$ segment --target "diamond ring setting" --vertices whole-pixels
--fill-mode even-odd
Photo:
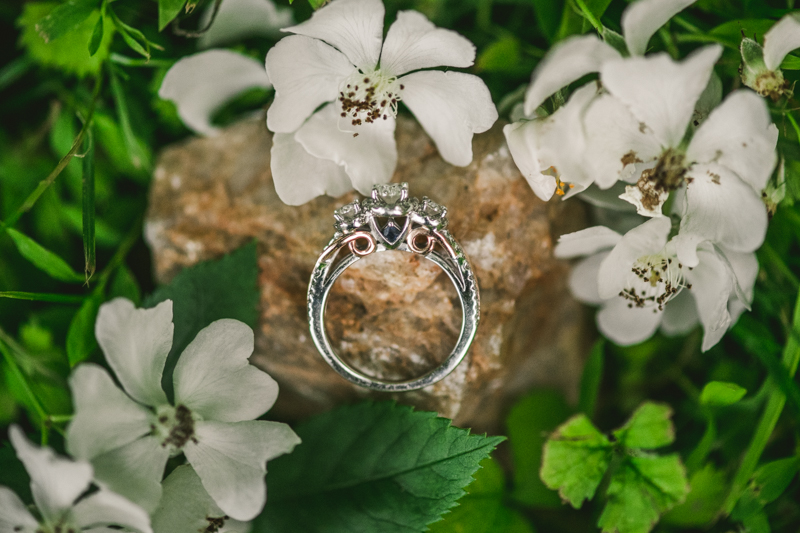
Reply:
[[[378,391],[397,392],[419,389],[434,384],[449,374],[463,361],[475,336],[479,320],[479,292],[473,271],[461,247],[447,229],[447,209],[426,197],[420,199],[408,197],[408,183],[375,185],[370,198],[354,201],[339,208],[334,212],[335,234],[326,248],[322,251],[311,275],[308,292],[308,310],[311,335],[318,350],[329,365],[344,378],[357,385]],[[363,257],[388,251],[393,251],[417,254],[433,262],[445,272],[455,287],[462,306],[462,325],[455,348],[440,365],[422,376],[404,381],[388,381],[367,375],[345,362],[334,350],[325,330],[325,311],[329,292],[335,282],[348,267]]]

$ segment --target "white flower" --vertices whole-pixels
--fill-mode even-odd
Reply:
[[[533,72],[531,82],[525,94],[524,112],[528,119],[506,126],[504,131],[513,159],[537,195],[544,200],[549,200],[554,193],[569,196],[585,189],[595,180],[594,163],[586,160],[587,134],[582,125],[583,117],[597,91],[586,91],[580,96],[574,94],[566,105],[570,110],[558,110],[551,116],[541,117],[547,114],[539,108],[547,98],[569,84],[588,74],[599,72],[606,62],[622,59],[620,52],[594,35],[586,35],[568,39],[554,46]],[[675,14],[692,4],[696,0],[641,0],[631,4],[623,13],[622,25],[629,54],[636,56],[643,55],[650,37]],[[614,127],[616,121],[614,116],[608,118]]]
[[[563,258],[587,256],[574,267],[569,282],[572,293],[583,302],[601,306],[596,318],[598,327],[606,337],[620,345],[631,345],[647,340],[659,327],[666,335],[687,334],[699,321],[704,329],[702,350],[706,351],[716,344],[751,300],[758,267],[755,255],[751,253],[742,254],[720,249],[705,241],[697,249],[698,263],[693,267],[680,263],[673,241],[668,241],[671,225],[669,218],[652,218],[622,236],[606,227],[599,226],[562,236],[555,250],[556,256]]]
[[[176,62],[168,71],[159,90],[160,98],[174,101],[179,115],[188,128],[199,134],[213,136],[219,133],[220,129],[212,125],[211,120],[213,113],[232,98],[246,90],[255,87],[270,88],[271,84],[263,66],[256,60],[228,50],[210,50],[185,57]]]
[[[681,238],[678,253],[682,261],[693,266],[697,261],[692,247],[707,239],[733,252],[752,252],[763,242],[767,224],[767,213],[760,196],[776,164],[777,129],[771,122],[766,104],[752,92],[745,90],[736,91],[714,110],[687,141],[696,102],[708,84],[711,70],[722,49],[715,45],[700,50],[678,64],[665,54],[605,62],[601,70],[601,80],[608,94],[596,98],[585,114],[585,131],[589,141],[585,155],[595,172],[596,184],[605,189],[620,179],[633,183],[621,197],[636,206],[640,215],[662,217],[662,206],[671,193],[677,195],[674,212],[681,215]]]
[[[210,28],[198,40],[198,47],[203,48],[209,48],[251,37],[275,37],[279,32],[280,28],[293,24],[293,13],[290,7],[277,7],[272,0],[223,0]],[[203,14],[200,23],[200,27],[206,27],[211,20],[214,7],[210,5]]]
[[[388,182],[395,167],[397,156],[394,138],[395,120],[398,105],[401,101],[410,109],[433,140],[444,160],[454,165],[467,166],[472,160],[472,135],[488,130],[498,117],[488,89],[479,77],[463,73],[422,70],[440,66],[469,67],[474,63],[475,48],[468,40],[454,32],[436,27],[421,14],[414,11],[400,11],[382,43],[384,7],[380,0],[335,0],[314,13],[310,20],[284,30],[296,34],[282,39],[267,54],[266,67],[277,94],[267,113],[267,127],[276,133],[271,166],[278,194],[288,204],[301,204],[320,194],[338,194],[341,190],[346,176],[361,193],[367,193],[373,184]],[[298,153],[302,149],[322,163],[307,157],[289,158],[286,153]],[[302,147],[289,147],[293,141]]]
[[[124,391],[117,387],[108,372],[94,364],[80,364],[70,379],[76,413],[68,429],[67,446],[71,455],[92,461],[98,482],[126,496],[151,511],[157,506],[161,493],[160,483],[168,457],[183,453],[199,475],[205,488],[220,508],[237,520],[249,520],[258,514],[266,502],[265,463],[275,457],[290,452],[300,440],[289,427],[281,423],[252,420],[268,410],[277,398],[278,386],[272,378],[247,362],[254,348],[253,331],[237,320],[218,320],[201,330],[180,356],[173,375],[175,401],[170,403],[161,387],[162,371],[173,340],[172,301],[165,301],[151,309],[136,309],[130,301],[119,298],[101,306],[95,329],[98,342]]]
[[[200,479],[192,467],[188,465],[182,465],[177,467],[163,482],[163,493],[161,501],[153,516],[153,529],[155,533],[192,533],[203,532],[226,533],[249,533],[251,529],[250,524],[232,519],[227,516],[207,493]]]
[[[741,72],[742,81],[747,86],[757,91],[760,95],[770,97],[774,100],[778,99],[789,91],[789,83],[784,78],[780,66],[787,54],[795,49],[800,48],[800,14],[791,12],[778,21],[764,36],[764,44],[763,49],[755,40],[745,37],[742,41],[740,49],[743,61]]]
[[[152,533],[149,517],[145,511],[123,497],[102,488],[98,491],[89,492],[93,474],[92,466],[87,461],[74,461],[57,455],[49,448],[40,448],[29,442],[18,426],[12,425],[9,430],[9,436],[19,458],[24,464],[31,479],[31,491],[38,513],[36,518],[13,491],[0,485],[0,533],[52,533],[103,532],[116,531],[104,526],[118,526],[140,533]]]

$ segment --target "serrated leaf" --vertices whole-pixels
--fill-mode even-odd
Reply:
[[[257,284],[258,270],[255,243],[251,243],[217,260],[202,262],[184,269],[168,284],[159,288],[143,301],[143,307],[151,307],[168,298],[173,301],[174,324],[173,345],[167,360],[162,383],[169,393],[172,389],[172,371],[179,355],[200,330],[215,320],[226,318],[237,319],[255,329],[258,316],[259,293]]]
[[[592,498],[609,466],[612,456],[613,445],[591,422],[583,413],[571,418],[559,427],[545,444],[540,477],[547,487],[558,491],[562,498],[567,501],[575,508],[580,508],[584,500]]]
[[[45,43],[36,30],[36,24],[50,11],[59,4],[52,2],[26,2],[17,24],[21,29],[19,43],[25,47],[30,57],[38,64],[57,68],[67,73],[83,76],[98,72],[108,55],[114,29],[112,24],[104,23],[103,37],[95,54],[90,56],[88,45],[101,15],[100,10],[95,10],[73,30],[59,37],[55,43]]]
[[[556,492],[545,486],[539,476],[542,463],[543,448],[549,433],[553,432],[572,412],[561,393],[554,391],[545,390],[534,392],[517,402],[509,413],[506,423],[514,463],[514,486],[512,497],[517,501],[529,506],[546,507],[557,507],[561,505],[561,501]]]
[[[672,410],[669,405],[650,402],[645,402],[637,409],[625,425],[614,432],[615,438],[624,446],[628,448],[653,449],[671,444],[674,440],[674,428],[671,420]]]
[[[98,0],[69,0],[58,5],[53,9],[35,25],[36,30],[45,43],[49,42],[80,27],[98,6]]]
[[[104,17],[100,16],[95,24],[88,46],[90,56],[94,56],[96,54],[100,47],[104,33]]]
[[[734,404],[741,400],[745,395],[747,390],[734,383],[727,382],[711,381],[705,385],[701,393],[700,399],[700,403],[704,405],[715,406],[726,406]]]
[[[9,227],[6,231],[11,238],[21,255],[39,269],[47,274],[51,277],[60,281],[67,282],[80,283],[84,281],[84,276],[77,273],[60,257],[56,254],[42,246],[29,237]]]
[[[713,523],[717,518],[728,491],[728,479],[724,472],[716,470],[712,464],[707,463],[704,467],[691,475],[689,481],[690,491],[685,501],[672,509],[662,517],[662,523],[686,528],[707,526]]]
[[[502,468],[490,457],[481,462],[480,468],[474,476],[474,480],[466,489],[467,494],[460,500],[455,508],[444,516],[444,520],[432,524],[428,531],[432,533],[533,533],[532,527],[520,513],[506,506],[503,502],[505,495],[505,479]]]
[[[66,350],[69,363],[72,367],[89,358],[97,347],[97,344],[94,332],[95,323],[101,301],[100,296],[94,296],[85,300],[71,322],[68,330],[66,342]]]
[[[603,533],[648,533],[657,522],[661,514],[684,500],[689,489],[684,468],[677,454],[663,456],[647,454],[627,458],[614,473],[606,492],[607,502],[599,519],[598,524]]]
[[[303,441],[292,453],[270,462],[268,480],[270,495],[264,512],[254,523],[253,533],[293,533],[300,531],[325,531],[329,533],[414,533],[424,531],[427,525],[438,520],[463,494],[479,464],[504,438],[472,435],[466,430],[452,427],[448,419],[437,417],[436,413],[416,411],[409,407],[386,402],[379,403],[365,402],[319,415],[299,425],[295,431]]]
[[[159,14],[159,31],[162,31],[180,12],[187,0],[158,0]]]

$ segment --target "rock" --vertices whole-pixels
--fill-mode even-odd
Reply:
[[[400,116],[397,132],[399,162],[393,181],[409,181],[410,196],[427,196],[448,207],[449,228],[469,256],[481,289],[481,323],[468,358],[448,378],[424,390],[391,395],[398,400],[454,419],[456,424],[491,431],[499,430],[509,402],[532,386],[556,387],[575,399],[583,355],[588,352],[585,314],[567,291],[568,265],[552,257],[554,237],[581,228],[585,217],[579,201],[545,203],[536,198],[512,162],[499,125],[474,139],[474,163],[463,169],[446,164],[416,122]],[[271,183],[270,158],[271,135],[262,120],[237,123],[215,138],[195,139],[164,149],[157,165],[145,230],[153,254],[157,279],[165,283],[181,268],[228,252],[255,238],[259,244],[261,315],[252,362],[270,373],[282,386],[273,415],[290,419],[329,409],[333,405],[365,397],[390,397],[352,386],[326,365],[311,341],[307,323],[306,294],[311,268],[333,233],[333,210],[356,197],[355,193],[337,199],[322,197],[300,207],[285,206],[278,198]],[[334,348],[364,371],[386,378],[407,378],[420,375],[443,359],[454,345],[461,324],[460,304],[447,276],[430,262],[409,253],[377,253],[354,264],[336,283],[326,315]]]

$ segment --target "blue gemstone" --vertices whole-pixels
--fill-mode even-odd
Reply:
[[[382,233],[384,237],[389,244],[393,244],[396,243],[400,236],[402,231],[392,220],[386,224],[382,230]]]

